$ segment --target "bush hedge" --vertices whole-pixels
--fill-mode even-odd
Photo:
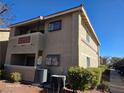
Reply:
[[[22,75],[18,72],[14,72],[10,73],[10,79],[14,82],[20,82],[22,79]]]
[[[71,67],[68,71],[68,79],[70,86],[73,90],[84,90],[82,91],[89,89],[97,87],[100,83],[101,77],[101,75],[104,70],[103,68],[89,68],[85,69],[80,67]]]
[[[6,74],[4,70],[0,70],[0,79],[3,79],[4,78]]]

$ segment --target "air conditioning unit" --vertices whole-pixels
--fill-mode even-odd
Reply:
[[[38,83],[42,84],[43,83],[47,82],[47,78],[48,70],[47,69],[43,69],[37,68],[35,76],[35,82]]]

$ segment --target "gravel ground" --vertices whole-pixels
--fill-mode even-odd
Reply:
[[[16,83],[9,83],[5,81],[0,81],[0,93],[46,93],[45,91],[43,92],[43,89],[35,86],[27,85]],[[103,93],[95,90],[90,90],[92,91],[78,92],[81,93]],[[72,90],[66,89],[65,89],[64,93],[72,93]]]
[[[44,93],[42,91],[44,90],[38,87],[29,85],[25,85],[17,83],[7,83],[4,81],[0,81],[0,93]]]

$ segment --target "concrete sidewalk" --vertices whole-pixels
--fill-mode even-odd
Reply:
[[[124,80],[113,68],[110,73],[110,89],[111,93],[124,93]]]

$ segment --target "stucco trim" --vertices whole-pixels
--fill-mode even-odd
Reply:
[[[81,41],[84,43],[91,49],[98,54],[97,50],[96,50],[84,40],[81,38]]]

